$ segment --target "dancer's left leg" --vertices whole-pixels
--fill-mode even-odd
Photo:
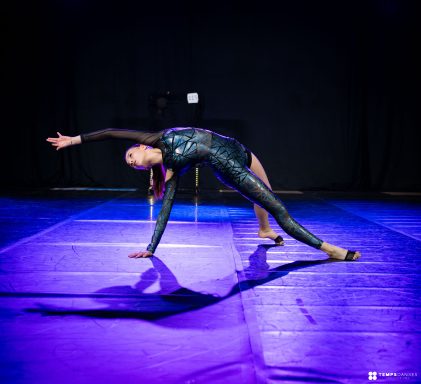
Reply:
[[[281,201],[259,178],[246,168],[244,168],[244,172],[241,183],[234,185],[230,176],[226,180],[227,184],[235,188],[246,198],[262,207],[273,216],[282,229],[292,237],[299,241],[324,252],[331,258],[344,260],[348,252],[346,249],[333,245],[323,241],[317,237],[292,218]],[[356,260],[362,255],[357,251],[352,260]],[[224,181],[220,174],[221,181]],[[237,176],[236,180],[240,179]]]

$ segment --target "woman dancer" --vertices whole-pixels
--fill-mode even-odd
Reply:
[[[70,146],[95,141],[100,141],[108,139],[126,139],[133,140],[138,143],[127,150],[125,158],[128,165],[139,170],[148,170],[153,169],[154,180],[153,184],[155,195],[163,198],[162,207],[157,219],[152,239],[146,250],[130,254],[129,257],[136,258],[152,256],[158,245],[166,226],[173,204],[179,178],[184,173],[193,166],[200,163],[211,167],[220,181],[226,185],[235,189],[254,204],[256,215],[259,221],[259,236],[273,239],[279,245],[283,244],[283,239],[274,232],[269,226],[267,213],[271,214],[283,230],[295,239],[324,252],[331,258],[349,261],[358,259],[361,254],[357,251],[350,251],[325,242],[311,233],[292,218],[279,198],[272,192],[264,170],[256,156],[235,139],[223,136],[205,129],[188,127],[186,128],[172,128],[154,133],[120,129],[107,129],[79,135],[74,137],[64,136],[58,132],[58,137],[46,139],[58,150]]]

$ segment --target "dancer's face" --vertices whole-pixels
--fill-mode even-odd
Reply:
[[[151,167],[147,159],[147,152],[151,147],[141,144],[141,145],[134,147],[129,148],[126,153],[125,158],[127,164],[133,168],[139,170],[149,170]]]

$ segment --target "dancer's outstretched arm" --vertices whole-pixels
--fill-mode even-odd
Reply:
[[[148,132],[133,130],[109,128],[106,129],[71,137],[72,136],[64,136],[57,132],[58,136],[57,138],[47,138],[47,141],[51,143],[58,150],[69,146],[76,145],[88,142],[109,140],[110,139],[121,139],[130,140],[150,146],[154,147],[156,143],[162,135],[162,132]]]

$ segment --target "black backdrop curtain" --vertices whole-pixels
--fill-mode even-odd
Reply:
[[[273,187],[278,189],[369,190],[421,190],[421,158],[417,136],[420,121],[418,112],[420,63],[417,54],[420,46],[419,13],[416,1],[381,0],[363,1],[281,1],[272,6],[269,2],[199,1],[50,1],[14,1],[4,8],[3,17],[8,29],[4,45],[3,74],[2,187],[94,186],[99,187],[143,187],[148,180],[147,174],[130,170],[123,162],[123,153],[129,143],[121,142],[92,143],[56,152],[44,140],[58,131],[70,135],[111,127],[152,130],[158,126],[151,104],[151,97],[168,92],[178,97],[179,102],[167,104],[160,125],[188,125],[181,100],[189,92],[198,92],[200,101],[197,125],[236,137],[253,151],[265,166]],[[204,172],[201,188],[216,188],[220,183]]]

